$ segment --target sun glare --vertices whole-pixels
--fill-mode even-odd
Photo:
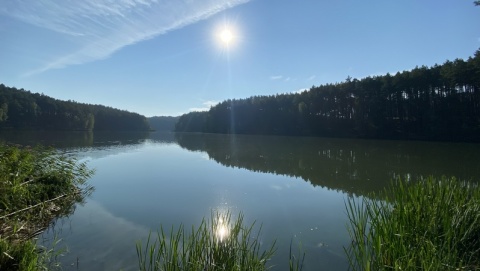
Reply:
[[[229,237],[229,228],[228,223],[227,223],[220,217],[217,221],[215,227],[215,235],[218,241],[222,242]]]
[[[222,25],[219,25],[214,31],[217,44],[223,48],[223,49],[227,49],[231,48],[237,44],[238,34],[236,30],[232,25],[227,22]]]
[[[224,29],[220,34],[220,38],[223,43],[227,45],[233,40],[233,36],[232,32],[228,29]]]

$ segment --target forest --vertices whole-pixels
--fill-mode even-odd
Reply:
[[[341,137],[391,139],[438,140],[447,141],[465,141],[476,142],[480,141],[480,49],[474,55],[466,60],[458,59],[430,67],[420,66],[408,71],[398,72],[394,75],[372,76],[361,79],[353,79],[349,76],[344,82],[314,86],[301,93],[291,93],[268,96],[256,96],[244,99],[236,99],[224,101],[205,112],[191,112],[180,117],[174,129],[178,132],[193,132],[305,136]]]
[[[0,129],[31,129],[54,130],[97,131],[146,131],[151,129],[145,116],[139,114],[113,108],[101,105],[95,105],[80,103],[73,101],[61,101],[42,94],[34,93],[25,90],[6,86],[0,83]]]
[[[167,116],[153,116],[155,117],[151,117],[147,118],[149,124],[152,129],[156,131],[163,132],[170,132],[174,131],[176,122],[177,122],[179,117]]]

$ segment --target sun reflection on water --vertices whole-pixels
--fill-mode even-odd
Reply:
[[[214,222],[214,232],[216,240],[220,242],[224,242],[229,237],[230,233],[230,225],[229,227],[230,218],[228,214],[227,215],[223,214],[219,214],[216,218]]]

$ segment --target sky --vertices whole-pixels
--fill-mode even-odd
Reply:
[[[344,81],[347,77],[360,78],[407,70],[423,65],[430,66],[459,58],[467,59],[480,48],[480,7],[475,7],[472,0],[373,0],[365,1],[343,0],[81,0],[0,0],[0,82],[7,86],[25,89],[35,93],[42,93],[57,99],[104,105],[150,116],[176,116],[196,110],[206,110],[220,101],[263,95],[298,92],[313,86]],[[226,30],[228,41],[222,39]]]

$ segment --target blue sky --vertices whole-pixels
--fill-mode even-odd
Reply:
[[[472,0],[373,0],[365,1],[343,0],[125,0],[3,0],[0,4],[0,83],[45,94],[58,99],[105,105],[140,113],[146,116],[179,115],[194,110],[201,110],[226,99],[294,92],[319,84],[340,82],[349,76],[357,78],[412,69],[418,65],[432,65],[457,58],[467,58],[480,48],[480,7],[475,7]],[[228,44],[222,43],[218,35],[225,28],[229,28],[234,38]]]

